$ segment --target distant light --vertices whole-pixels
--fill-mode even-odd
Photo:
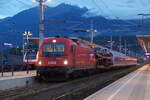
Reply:
[[[56,43],[56,40],[52,40],[53,43]]]
[[[145,53],[145,55],[150,56],[150,53]]]
[[[94,32],[95,33],[99,31],[95,30],[86,30],[86,32]]]
[[[145,61],[148,59],[146,57],[142,59]]]
[[[28,36],[26,35],[30,36],[33,34],[29,31],[27,32],[26,30],[23,34],[24,36]]]
[[[24,45],[27,45],[27,43],[24,43]]]
[[[15,47],[18,48],[19,48],[19,46]]]
[[[94,30],[94,32],[99,32],[96,30]]]
[[[28,34],[30,36],[33,34],[29,31]]]
[[[27,33],[26,30],[23,34],[24,36],[28,34]]]
[[[88,32],[90,32],[90,30],[85,30]]]

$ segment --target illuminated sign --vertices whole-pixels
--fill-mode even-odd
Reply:
[[[12,48],[13,46],[13,44],[9,43],[4,43],[3,46],[5,47]]]

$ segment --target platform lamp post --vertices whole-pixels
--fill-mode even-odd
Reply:
[[[92,27],[88,30],[85,31],[89,33],[90,33],[91,37],[90,36],[91,40],[91,43],[93,43],[94,38],[94,34],[95,34],[99,31],[95,29],[94,30],[94,25],[92,20],[91,23],[90,27]]]
[[[19,46],[16,46],[15,49],[16,55],[18,58],[18,52]]]
[[[53,0],[32,0],[39,3],[39,46],[40,46],[44,38],[44,31],[45,33],[44,24],[44,20],[45,22],[44,18],[44,14],[45,2],[49,2]]]
[[[113,42],[113,38],[111,34],[110,39],[111,40],[106,42],[110,43],[110,50],[113,50],[113,46],[115,42],[114,40]]]
[[[124,46],[125,50],[125,55],[127,55],[127,42],[128,41],[124,40],[124,44],[125,48]]]
[[[32,34],[30,31],[26,32],[26,30],[23,34],[23,57],[25,53],[24,50],[25,52],[25,48],[24,37],[26,36],[27,41],[26,46],[28,43],[29,36],[33,35]]]
[[[25,53],[24,50],[25,49],[27,55],[29,51],[28,45],[29,43],[29,36],[32,36],[32,33],[29,31],[26,32],[26,30],[23,34],[23,37],[26,36],[27,41],[26,44],[26,50],[23,42],[23,54],[24,52],[23,56],[23,58]],[[29,73],[28,66],[28,55],[27,58],[27,75]],[[25,39],[23,39],[23,40],[24,40]]]
[[[93,29],[89,30],[85,30],[91,34],[91,43],[93,43],[94,37],[94,33],[95,35],[97,31],[98,32],[97,30]]]

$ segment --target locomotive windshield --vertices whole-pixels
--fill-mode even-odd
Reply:
[[[53,56],[64,56],[64,54],[65,44],[60,43],[62,44],[58,43],[46,43],[48,44],[44,44],[43,49],[43,55],[44,57]]]

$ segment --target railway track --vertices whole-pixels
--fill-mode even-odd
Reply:
[[[21,88],[20,88],[13,90],[0,91],[0,100],[69,100],[76,95],[84,94],[84,96],[86,92],[84,91],[87,91],[101,85],[104,86],[105,83],[110,83],[127,74],[133,71],[139,67],[129,67],[127,68],[126,68],[114,70],[105,71],[105,72],[90,76],[86,77],[79,78],[74,80],[72,80],[65,82],[45,82],[32,84],[32,85]],[[88,95],[87,93],[86,95]]]

